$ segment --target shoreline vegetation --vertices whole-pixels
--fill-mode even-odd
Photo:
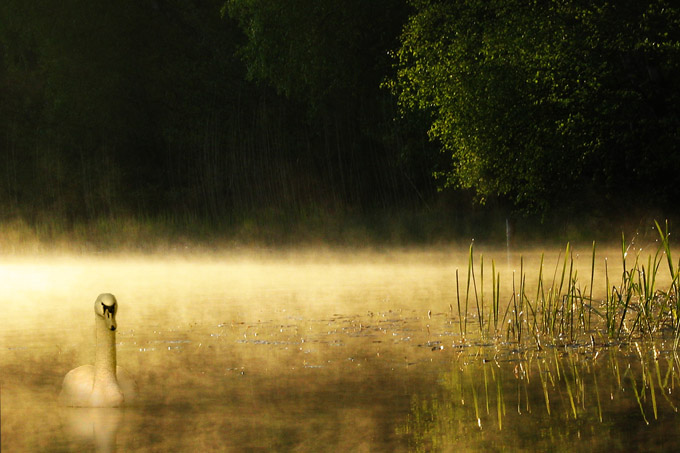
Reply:
[[[516,232],[553,240],[531,224],[545,221],[556,242],[565,242],[581,231],[583,240],[598,240],[622,229],[608,217],[645,210],[658,220],[676,214],[680,198],[678,132],[680,128],[680,9],[662,0],[596,6],[575,1],[538,3],[512,2],[382,0],[374,2],[315,0],[275,1],[231,0],[134,2],[126,6],[77,0],[37,7],[22,0],[3,0],[0,4],[0,214],[0,222],[34,231],[40,243],[71,236],[106,246],[107,237],[122,229],[121,240],[139,233],[138,247],[144,247],[149,230],[202,242],[216,237],[246,243],[332,242],[341,244],[435,242],[472,238],[505,241],[505,217],[518,216]],[[563,232],[565,219],[573,225],[573,232]]]
[[[457,216],[453,210],[390,210],[367,215],[316,213],[298,216],[271,211],[214,221],[176,216],[136,216],[118,215],[79,221],[71,221],[57,217],[41,217],[30,220],[22,217],[0,219],[0,254],[64,253],[205,253],[225,251],[232,249],[345,249],[349,250],[401,248],[405,249],[430,248],[451,245],[467,248],[471,241],[495,248],[561,250],[566,243],[587,245],[594,241],[601,245],[618,243],[617,235],[648,241],[658,240],[654,219],[650,215],[621,220],[610,217],[584,216],[577,222],[565,221],[565,215],[539,222],[532,218],[514,218],[501,212],[480,210]]]
[[[537,269],[525,269],[521,258],[518,274],[513,273],[512,290],[509,301],[500,291],[500,272],[496,271],[495,262],[491,263],[491,295],[484,298],[484,263],[482,254],[477,265],[472,243],[470,247],[467,271],[456,270],[456,307],[450,305],[451,315],[457,312],[460,335],[465,339],[469,326],[483,339],[509,342],[521,350],[536,349],[541,350],[545,347],[615,347],[639,340],[654,348],[655,341],[668,340],[672,342],[672,350],[676,352],[680,344],[680,307],[678,293],[680,282],[680,261],[674,262],[672,255],[668,222],[663,228],[655,221],[655,228],[659,236],[658,246],[653,254],[643,256],[633,247],[634,239],[627,241],[624,233],[621,238],[621,253],[622,273],[620,277],[609,273],[607,260],[605,259],[605,282],[606,294],[604,298],[593,298],[597,245],[593,240],[589,275],[579,275],[569,242],[554,269],[545,264],[542,255],[536,281],[527,281],[527,271],[533,273]],[[657,287],[657,279],[662,267],[666,267],[670,277],[669,287]],[[526,289],[534,282],[535,293]],[[469,310],[474,311],[476,306],[476,316],[471,319]]]

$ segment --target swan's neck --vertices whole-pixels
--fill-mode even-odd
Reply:
[[[96,334],[95,372],[95,383],[103,379],[116,379],[116,355],[115,332],[108,329],[105,320],[97,315],[95,324]]]

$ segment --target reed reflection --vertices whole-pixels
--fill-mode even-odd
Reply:
[[[480,348],[473,353],[462,352],[453,360],[451,370],[440,374],[438,388],[429,395],[414,395],[408,421],[396,429],[397,433],[408,438],[410,445],[419,451],[435,450],[463,442],[471,448],[488,448],[501,445],[532,449],[560,445],[560,438],[579,439],[591,447],[606,447],[609,440],[616,438],[621,430],[640,431],[649,435],[656,431],[664,431],[669,424],[676,426],[680,398],[675,391],[680,382],[680,363],[676,352],[659,352],[656,346],[648,347],[636,343],[622,348],[553,348],[541,351],[507,352],[507,345],[501,349],[494,347]],[[628,433],[626,439],[636,438]]]

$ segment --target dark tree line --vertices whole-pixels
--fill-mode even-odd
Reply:
[[[281,2],[262,2],[255,11],[271,35],[260,50],[249,41],[246,10],[233,3],[222,13],[223,1],[136,0],[113,4],[78,0],[30,2],[7,0],[0,5],[0,199],[3,215],[60,216],[73,220],[89,219],[125,212],[133,215],[163,213],[192,218],[223,219],[253,211],[279,211],[312,216],[317,210],[369,210],[382,206],[417,205],[423,193],[431,189],[429,170],[403,164],[401,141],[408,140],[393,124],[394,102],[378,85],[390,64],[386,51],[395,45],[406,12],[403,4],[381,5],[392,13],[374,21],[378,5],[355,16],[334,5],[334,12],[297,5],[303,15]],[[255,67],[253,52],[262,52],[262,67]],[[315,27],[314,36],[305,33],[303,27]],[[300,32],[299,42],[294,40],[293,32]],[[273,67],[286,61],[290,66]],[[278,13],[283,8],[291,17]]]
[[[473,191],[479,201],[494,200],[521,211],[542,213],[579,204],[578,197],[585,197],[591,210],[633,201],[673,207],[680,195],[679,116],[679,9],[666,1],[626,2],[561,2],[393,0],[125,0],[119,3],[78,0],[3,0],[0,4],[0,210],[2,218],[57,218],[73,223],[120,214],[228,221],[258,213],[275,219],[283,215],[305,219],[324,213],[365,213],[395,209],[446,208],[436,188]]]

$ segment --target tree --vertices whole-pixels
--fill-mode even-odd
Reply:
[[[415,12],[408,21],[395,54],[396,74],[388,83],[399,100],[404,116],[415,110],[427,111],[432,117],[429,133],[451,157],[451,168],[442,174],[446,185],[474,189],[482,202],[490,196],[508,197],[517,208],[531,212],[545,212],[585,195],[599,206],[623,194],[663,197],[668,203],[678,200],[678,132],[680,124],[679,95],[680,10],[661,0],[643,2],[517,1],[463,1],[413,0]],[[658,181],[661,174],[666,178],[654,187],[646,183],[651,177]]]
[[[404,0],[379,0],[366,3],[360,0],[228,0],[223,11],[238,21],[247,39],[240,51],[252,79],[264,81],[289,98],[302,100],[317,110],[325,104],[347,99],[356,102],[359,97],[375,92],[389,65],[387,50],[396,44],[400,28],[407,16]]]
[[[381,82],[392,65],[387,51],[397,45],[399,33],[408,13],[407,4],[402,0],[377,0],[369,2],[355,0],[228,0],[222,12],[237,21],[246,38],[239,52],[247,68],[248,77],[262,85],[271,87],[292,105],[299,106],[304,124],[298,131],[299,142],[310,144],[315,154],[317,171],[329,185],[331,205],[339,203],[370,210],[378,205],[393,204],[403,201],[404,192],[413,192],[407,178],[420,179],[412,176],[405,177],[406,170],[399,166],[401,149],[393,145],[404,141],[392,122],[396,107],[389,93],[380,89]]]

